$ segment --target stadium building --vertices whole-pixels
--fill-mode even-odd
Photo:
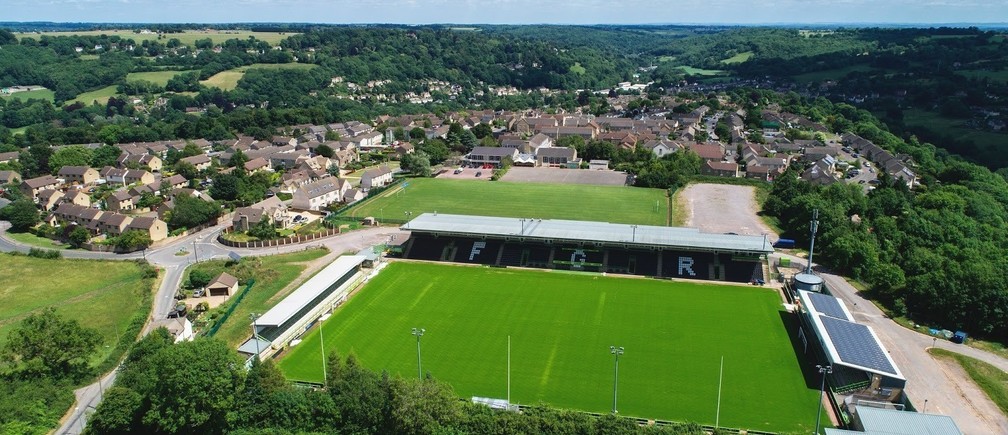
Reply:
[[[253,324],[254,335],[239,346],[239,352],[250,358],[257,354],[262,358],[270,357],[283,348],[313,325],[322,315],[330,311],[345,300],[349,291],[365,277],[360,268],[367,258],[361,255],[344,255],[335,260],[264,314],[254,319]]]
[[[762,281],[765,275],[763,259],[774,250],[765,236],[744,236],[732,234],[712,234],[689,228],[636,225],[581,221],[494,217],[425,213],[401,226],[412,234],[403,247],[403,258],[476,264],[505,267],[509,266],[618,273],[658,277],[744,282]]]

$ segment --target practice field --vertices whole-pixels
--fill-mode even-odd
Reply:
[[[54,102],[54,91],[47,89],[42,89],[38,90],[26,91],[0,95],[0,98],[5,99],[18,99],[25,101],[32,99],[38,99],[45,100],[50,102]]]
[[[372,216],[381,219],[403,220],[405,211],[411,211],[414,217],[426,212],[506,217],[579,220],[648,225],[667,225],[668,205],[664,190],[619,186],[594,186],[563,184],[518,183],[419,178],[408,180],[406,188],[395,187],[347,212],[348,216],[358,218]]]
[[[813,425],[818,383],[805,380],[784,324],[780,299],[774,291],[763,288],[610,277],[600,275],[395,262],[382,271],[323,324],[325,351],[356,355],[365,366],[406,377],[417,376],[417,346],[411,328],[426,328],[422,341],[422,370],[451,384],[460,397],[507,397],[507,341],[511,337],[511,402],[525,404],[544,402],[560,407],[599,412],[612,410],[614,361],[610,344],[626,348],[619,364],[619,413],[624,415],[714,424],[716,414],[720,360],[724,358],[720,425],[771,431],[809,432]],[[320,331],[316,327],[278,363],[289,379],[322,382]]]
[[[216,87],[225,90],[232,90],[236,88],[239,81],[249,69],[311,69],[318,65],[302,63],[285,63],[283,64],[255,64],[236,68],[220,72],[199,83],[209,87]]]

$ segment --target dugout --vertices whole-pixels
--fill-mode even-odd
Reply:
[[[533,267],[567,270],[619,273],[659,277],[668,277],[743,282],[765,279],[763,261],[774,249],[765,236],[704,233],[692,228],[616,224],[601,222],[494,217],[425,213],[402,226],[412,233],[403,250],[403,258],[501,266]]]

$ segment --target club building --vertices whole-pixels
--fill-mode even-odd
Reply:
[[[403,246],[403,258],[478,264],[505,267],[528,267],[618,273],[669,278],[681,278],[744,282],[764,279],[765,256],[773,252],[772,246],[765,236],[750,236],[704,233],[691,228],[620,224],[580,221],[493,217],[424,213],[401,227],[412,234]]]
[[[271,357],[308,329],[324,314],[331,311],[334,307],[345,301],[348,293],[365,276],[360,267],[367,257],[359,255],[345,255],[338,258],[265,313],[255,319],[252,326],[256,334],[239,346],[239,351],[250,359],[257,354],[262,358]]]

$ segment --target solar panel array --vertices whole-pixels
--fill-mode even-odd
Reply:
[[[882,349],[871,333],[867,326],[831,317],[827,315],[820,315],[820,319],[834,347],[842,362],[848,363],[891,374],[897,375],[896,370],[890,362]]]
[[[848,317],[837,298],[824,294],[813,292],[807,292],[809,298],[816,311],[822,314],[839,319],[848,320],[854,320]]]

